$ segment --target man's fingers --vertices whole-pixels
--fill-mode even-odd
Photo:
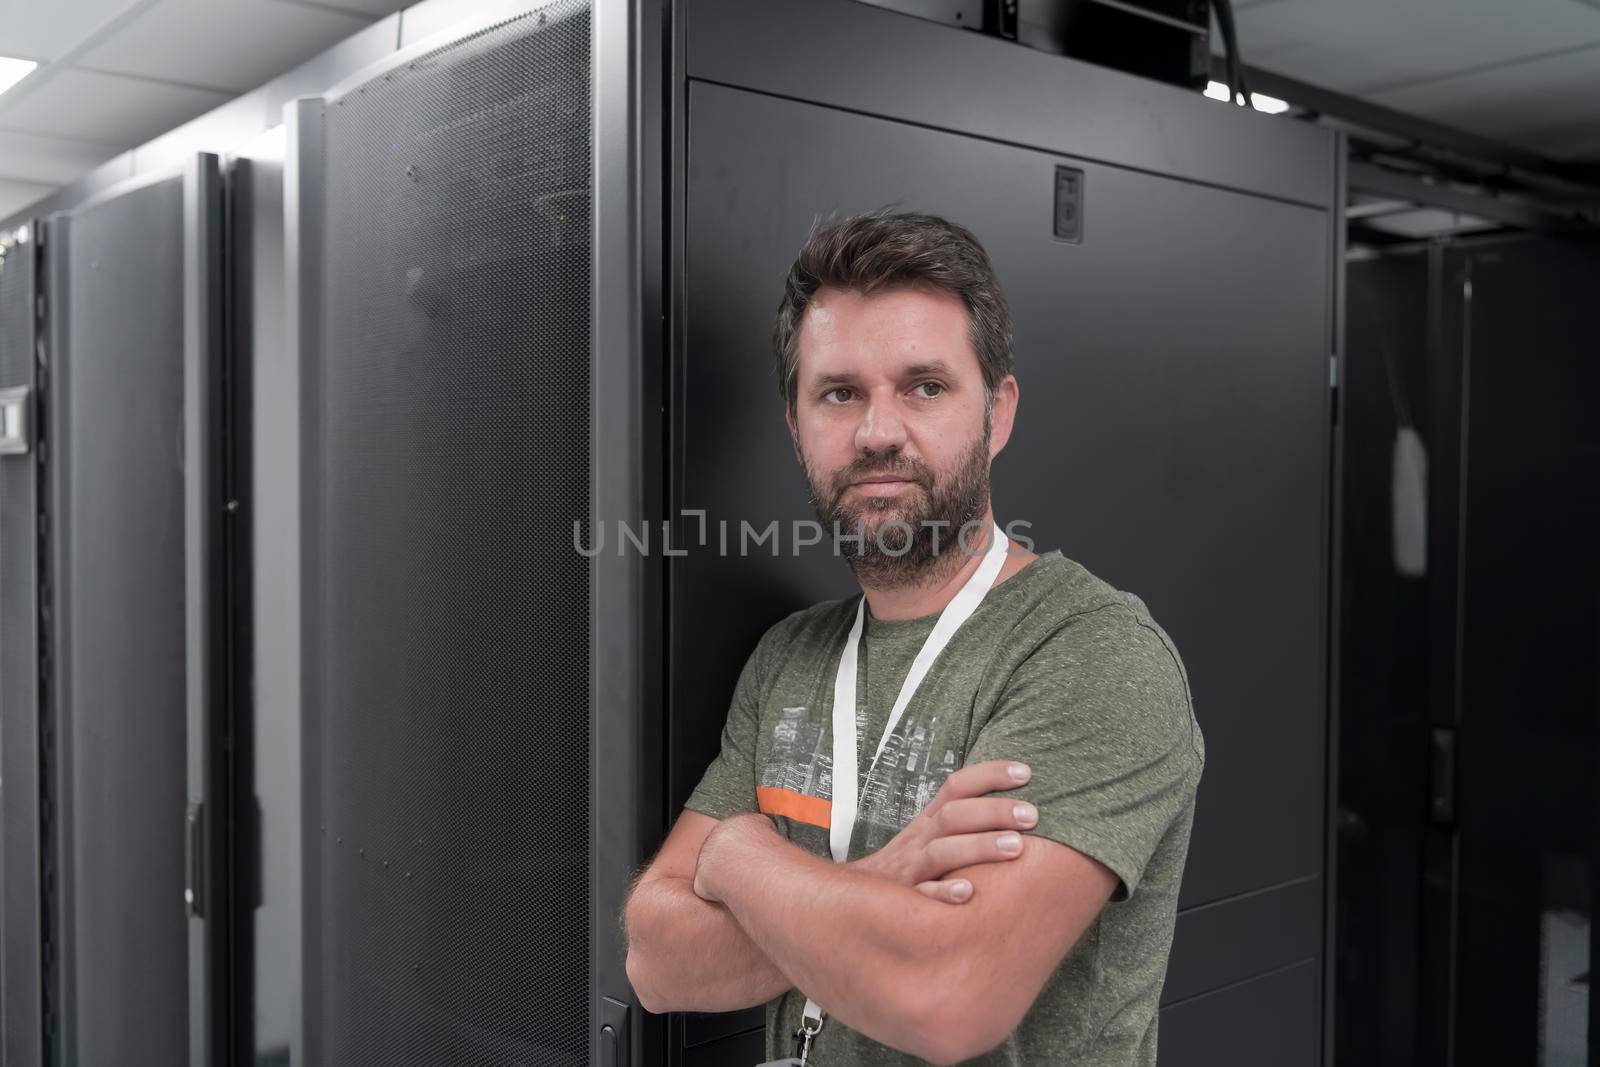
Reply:
[[[1027,764],[1010,760],[992,760],[963,767],[955,771],[946,779],[929,808],[934,809],[956,799],[983,796],[994,792],[1010,790],[1026,783],[1032,775]]]
[[[969,881],[962,879],[945,881],[929,880],[916,885],[918,891],[931,898],[945,903],[960,904],[970,900],[972,896],[972,887]]]
[[[1038,824],[1037,808],[1029,802],[997,797],[956,798],[948,803],[933,817],[933,831],[940,836],[974,833],[989,830],[1031,830]]]
[[[1002,831],[967,834],[939,838],[929,843],[926,849],[924,871],[937,878],[965,867],[986,863],[1006,861],[1021,855],[1023,848],[1022,835],[1015,831]]]

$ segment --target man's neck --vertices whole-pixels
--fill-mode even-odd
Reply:
[[[948,547],[960,564],[953,569],[941,568],[940,574],[927,582],[903,585],[892,588],[881,588],[861,583],[872,618],[887,621],[912,619],[940,612],[957,594],[982,563],[993,537],[993,516],[990,508],[983,517],[982,534],[970,533],[964,548],[952,542]],[[995,581],[1003,580],[1026,562],[1011,556]]]

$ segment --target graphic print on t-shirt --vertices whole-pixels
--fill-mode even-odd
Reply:
[[[938,716],[927,721],[903,724],[887,740],[875,771],[868,777],[868,765],[877,742],[858,756],[860,817],[869,826],[869,847],[879,847],[912,820],[930,802],[959,761],[958,753],[938,738]],[[806,706],[785,706],[772,727],[771,742],[758,774],[756,789],[759,811],[825,829],[829,828],[832,805],[832,730],[821,716],[810,716]],[[857,707],[857,737],[867,736],[864,708]]]
[[[830,824],[832,786],[832,766],[831,741],[821,722],[809,720],[805,706],[782,707],[778,720],[773,726],[771,747],[757,777],[757,798],[760,811],[827,829]]]

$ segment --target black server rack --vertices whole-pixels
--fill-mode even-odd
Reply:
[[[227,960],[208,920],[227,914],[229,891],[220,874],[228,828],[210,799],[222,781],[224,704],[218,689],[228,628],[218,625],[225,504],[221,473],[220,187],[215,156],[197,156],[180,167],[139,177],[49,217],[7,255],[1,314],[9,419],[23,418],[4,468],[5,692],[6,1060],[7,1067],[59,1063],[169,1063],[208,1058]]]
[[[609,1062],[628,1050],[627,990],[615,920],[639,839],[636,811],[646,793],[638,733],[647,608],[637,561],[589,559],[572,549],[574,529],[595,514],[641,509],[637,297],[625,291],[634,218],[613,217],[628,163],[610,154],[626,142],[607,110],[628,104],[590,85],[621,87],[628,26],[578,0],[565,0],[395,58],[289,111],[290,288],[301,375],[303,983],[303,1052],[308,1062],[414,1064]]]
[[[78,323],[99,271],[132,255],[148,268],[128,285],[165,339],[54,421],[57,494],[95,454],[79,439],[108,415],[112,385],[163,391],[142,415],[166,418],[188,461],[177,481],[130,438],[128,479],[161,473],[184,510],[144,513],[176,537],[142,551],[138,576],[70,540],[88,503],[64,494],[62,575],[98,565],[114,599],[139,580],[163,613],[138,638],[167,643],[138,676],[188,713],[146,718],[129,751],[163,806],[194,813],[192,844],[162,823],[138,883],[163,980],[134,989],[166,1045],[117,1062],[353,1064],[747,1064],[760,1059],[760,1012],[651,1017],[632,1000],[618,920],[630,878],[656,848],[715,750],[734,679],[762,629],[798,606],[851,591],[846,568],[822,555],[664,555],[663,522],[679,537],[706,520],[808,518],[766,352],[783,273],[816,215],[895,205],[947,215],[974,230],[992,255],[1015,314],[1022,413],[995,471],[996,514],[1031,521],[1031,536],[1144,599],[1183,651],[1209,750],[1161,1015],[1162,1063],[1316,1063],[1325,1060],[1330,588],[1343,147],[1332,132],[1219,105],[1182,90],[848,0],[558,0],[546,2],[463,4],[451,29],[413,43],[400,20],[374,63],[371,37],[292,81],[283,162],[249,153],[105,195],[51,225],[51,312],[62,348],[127,320],[125,294]],[[64,1033],[111,1041],[113,960],[74,987],[72,944],[63,957]],[[70,855],[60,896],[68,940],[96,930],[82,854]],[[650,523],[655,552],[578,552],[582,529]],[[71,692],[59,695],[68,775],[84,762]],[[69,629],[56,670],[79,694],[84,637]],[[64,617],[95,639],[96,608],[67,580]],[[199,918],[164,911],[171,887],[199,892]],[[161,286],[178,249],[193,267],[177,295]],[[80,237],[139,224],[96,256]]]

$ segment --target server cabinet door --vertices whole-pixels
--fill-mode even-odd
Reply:
[[[32,225],[0,235],[0,1062],[10,1067],[40,1067],[43,1017],[42,873],[40,807],[41,768],[39,673],[37,437],[36,250]]]
[[[221,863],[227,815],[219,780],[223,745],[216,678],[224,642],[214,604],[223,501],[218,497],[220,200],[215,156],[198,156],[178,170],[138,178],[51,220],[48,231],[51,479],[54,598],[54,694],[61,770],[58,784],[60,1063],[91,1064],[215,1064],[226,993],[220,929],[228,908]]]
[[[633,851],[619,838],[596,843],[595,810],[635,795],[625,729],[595,746],[599,688],[630,678],[635,613],[601,630],[606,564],[575,551],[573,526],[589,522],[608,477],[595,453],[599,376],[595,368],[592,45],[595,22],[588,3],[565,0],[407,56],[331,95],[290,106],[288,180],[291,306],[301,355],[303,579],[304,1061],[322,1065],[588,1064],[601,1039],[602,947],[615,937],[616,909],[596,906],[602,883],[619,885],[601,850]],[[603,712],[633,717],[632,695]]]
[[[1458,512],[1435,524],[1456,540],[1435,580],[1455,610],[1443,637],[1455,647],[1435,669],[1455,668],[1433,709],[1431,736],[1450,758],[1435,758],[1430,791],[1433,838],[1424,875],[1425,910],[1437,918],[1428,963],[1440,1001],[1432,1018],[1447,1021],[1446,1062],[1594,1063],[1600,1022],[1592,991],[1597,830],[1595,755],[1600,737],[1600,685],[1595,668],[1600,639],[1600,433],[1593,406],[1600,395],[1600,308],[1592,298],[1600,278],[1600,243],[1547,239],[1446,253],[1440,282],[1445,315],[1460,322],[1453,359],[1462,367]]]

